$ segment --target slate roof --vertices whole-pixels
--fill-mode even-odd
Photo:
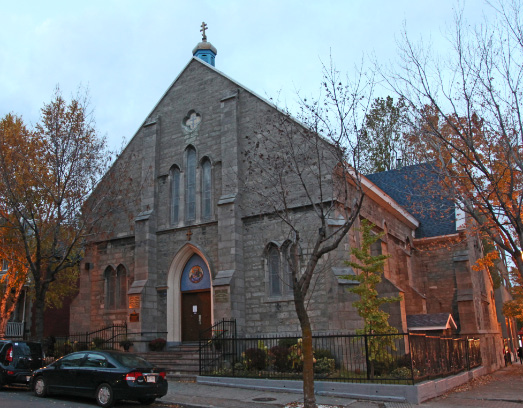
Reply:
[[[450,328],[456,329],[457,327],[455,322],[450,313],[438,313],[436,314],[427,314],[407,315],[407,324],[408,330],[416,331],[417,330],[444,330]]]
[[[424,163],[369,175],[365,176],[420,221],[420,226],[415,233],[416,238],[425,238],[452,234],[456,233],[456,226],[455,207],[452,201],[443,191],[438,182],[439,176],[433,163]]]

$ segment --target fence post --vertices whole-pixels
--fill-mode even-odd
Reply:
[[[413,386],[415,384],[414,377],[414,359],[413,352],[411,344],[410,332],[407,332],[408,349],[410,357],[410,361],[411,377],[412,382]]]
[[[367,378],[369,380],[371,379],[370,364],[369,355],[369,351],[367,335],[368,334],[364,333],[365,351],[366,364]]]
[[[470,371],[470,358],[469,349],[469,345],[468,336],[465,340],[465,356],[466,361],[467,371]]]

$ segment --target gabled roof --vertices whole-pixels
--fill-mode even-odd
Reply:
[[[371,174],[366,177],[374,183],[419,220],[420,226],[416,231],[416,238],[424,238],[456,234],[456,223],[455,206],[452,200],[444,192],[439,183],[440,178],[434,163],[423,163],[417,165],[407,166],[400,169]]]
[[[457,326],[455,322],[450,313],[438,313],[436,314],[427,314],[407,315],[407,327],[409,331],[443,330],[451,328],[456,330]]]
[[[219,75],[225,78],[233,83],[243,90],[248,92],[257,98],[279,111],[282,111],[274,104],[238,82],[206,62],[195,56],[193,56],[176,77],[172,83],[168,86],[166,90],[159,99],[150,112],[146,117],[135,134],[146,124],[151,115],[156,109],[160,104],[165,97],[173,87],[179,79],[193,62],[199,63],[205,66]]]

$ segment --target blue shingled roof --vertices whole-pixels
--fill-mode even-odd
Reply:
[[[375,184],[420,221],[420,226],[416,231],[416,238],[422,238],[447,235],[456,233],[455,207],[453,202],[445,193],[439,184],[440,177],[434,163],[423,163],[398,169],[367,175],[366,177]]]

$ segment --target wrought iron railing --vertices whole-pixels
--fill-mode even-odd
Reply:
[[[199,350],[200,374],[207,372],[214,367],[223,363],[233,358],[236,353],[236,329],[236,324],[235,320],[226,320],[224,319],[211,327],[200,332],[199,335]]]
[[[117,349],[121,348],[119,342],[127,338],[128,333],[126,324],[121,325],[114,325],[105,327],[95,331],[71,334],[67,337],[63,338],[57,338],[51,337],[46,340],[46,354],[57,358],[74,351],[87,350],[95,348],[98,349]]]
[[[429,336],[405,334],[377,335],[318,334],[313,337],[315,379],[344,382],[373,382],[395,384],[411,384],[430,378],[448,376],[464,370],[469,370],[481,364],[481,358],[479,350],[479,340],[442,338]],[[279,379],[302,379],[302,358],[301,339],[297,336],[284,336],[236,337],[236,331],[226,328],[222,322],[215,326],[200,339],[200,376],[245,377]]]

